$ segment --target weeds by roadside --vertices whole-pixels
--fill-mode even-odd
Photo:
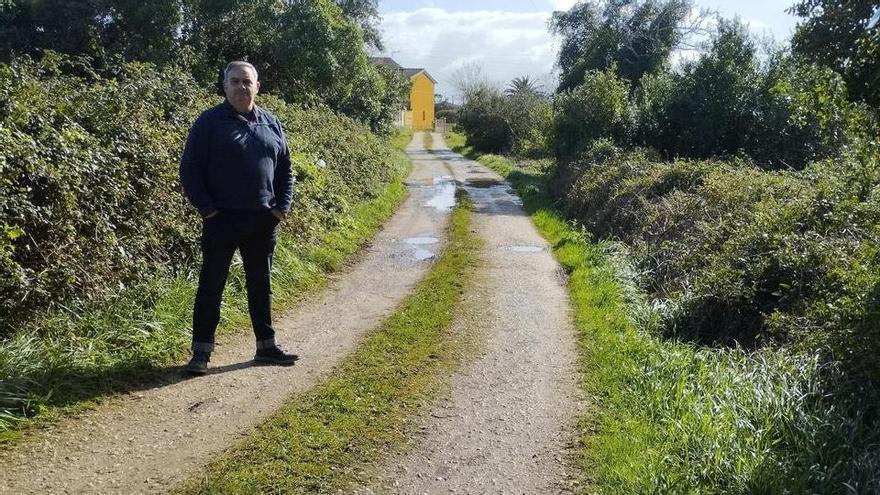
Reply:
[[[398,129],[396,133],[391,136],[389,140],[389,144],[394,148],[403,151],[412,139],[413,133],[411,129],[404,127]]]

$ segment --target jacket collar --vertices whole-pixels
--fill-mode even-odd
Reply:
[[[229,99],[225,99],[221,105],[228,114],[232,117],[239,118],[244,116],[235,110],[235,109],[228,100]],[[264,113],[265,111],[255,104],[253,110],[254,122],[261,122],[265,121]]]

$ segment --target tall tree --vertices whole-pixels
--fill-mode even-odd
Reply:
[[[192,52],[192,69],[197,79],[204,82],[218,82],[218,72],[228,60],[250,60],[257,68],[260,74],[261,83],[267,92],[280,83],[275,74],[281,67],[274,57],[274,48],[278,43],[280,18],[287,8],[285,0],[251,0],[244,2],[237,0],[184,0],[184,22],[182,28],[185,42]]]
[[[378,10],[378,0],[334,0],[337,5],[341,8],[344,15],[361,28],[363,34],[363,38],[366,43],[380,51],[384,49],[379,30],[378,25],[380,18]]]
[[[0,6],[0,44],[6,57],[14,53],[35,54],[44,49],[50,49],[64,53],[100,57],[106,54],[118,54],[132,60],[150,61],[162,64],[175,59],[178,53],[181,16],[181,0],[153,0],[146,2],[138,0],[67,0],[59,3],[46,0],[5,0]]]
[[[880,24],[875,20],[880,11],[880,0],[802,0],[789,11],[805,19],[798,26],[793,38],[793,47],[796,54],[800,54],[817,63],[828,66],[843,75],[852,97],[866,102],[875,107],[880,107]]]
[[[122,55],[125,59],[148,61],[162,65],[177,59],[181,41],[179,28],[182,21],[182,0],[98,0],[99,15],[96,20],[101,37],[102,44],[108,51]]]
[[[635,83],[645,74],[650,72],[667,62],[670,53],[683,42],[688,34],[701,28],[702,15],[693,16],[693,0],[613,0],[605,2],[590,0],[579,2],[567,12],[555,12],[551,20],[551,30],[563,38],[558,61],[561,71],[559,90],[563,91],[578,86],[584,79],[586,72],[593,70],[603,70],[615,66],[618,75]]]
[[[5,61],[15,54],[33,54],[44,48],[48,48],[65,53],[97,56],[103,51],[96,21],[99,13],[98,1],[94,0],[70,0],[62,2],[56,2],[45,0],[14,0],[3,2],[0,6],[0,55]]]
[[[325,104],[369,125],[375,130],[384,132],[397,108],[402,82],[368,65],[364,41],[381,47],[376,23],[379,14],[375,0],[0,0],[0,60],[19,54],[39,55],[45,49],[91,57],[92,66],[107,67],[111,56],[154,63],[161,66],[171,63],[187,68],[203,84],[219,83],[219,72],[228,60],[248,60],[258,68],[262,90],[281,94],[289,101]]]
[[[464,101],[471,99],[471,97],[479,93],[485,93],[489,90],[495,90],[495,86],[484,72],[483,67],[476,63],[472,62],[464,64],[453,72],[451,77],[452,85],[462,96]]]
[[[287,99],[302,101],[322,101],[336,108],[343,104],[351,95],[356,83],[363,75],[368,63],[360,32],[344,15],[339,7],[329,0],[310,0],[291,3],[282,16],[277,27],[279,38],[274,48],[274,58],[283,62],[277,69],[279,81],[284,81],[282,92]]]

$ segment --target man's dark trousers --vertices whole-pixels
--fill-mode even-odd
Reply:
[[[236,249],[239,249],[245,271],[249,313],[259,349],[275,346],[273,329],[271,323],[271,298],[270,277],[272,257],[276,241],[275,231],[278,221],[270,210],[246,211],[224,210],[212,217],[204,220],[201,241],[203,260],[194,308],[193,329],[193,351],[213,352],[215,333],[220,317],[220,305],[232,258]]]

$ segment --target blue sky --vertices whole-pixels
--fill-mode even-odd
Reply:
[[[556,79],[554,65],[559,42],[547,31],[547,22],[553,10],[566,10],[574,4],[572,0],[380,0],[379,7],[383,20],[381,24],[386,50],[381,55],[390,56],[406,67],[423,67],[438,81],[436,92],[454,96],[455,91],[451,85],[452,73],[464,64],[478,64],[489,78],[502,85],[514,77],[526,75],[541,82],[548,90],[553,89]],[[725,17],[739,16],[757,34],[772,37],[780,42],[788,39],[798,19],[784,12],[795,0],[696,0],[697,7],[715,10]]]

